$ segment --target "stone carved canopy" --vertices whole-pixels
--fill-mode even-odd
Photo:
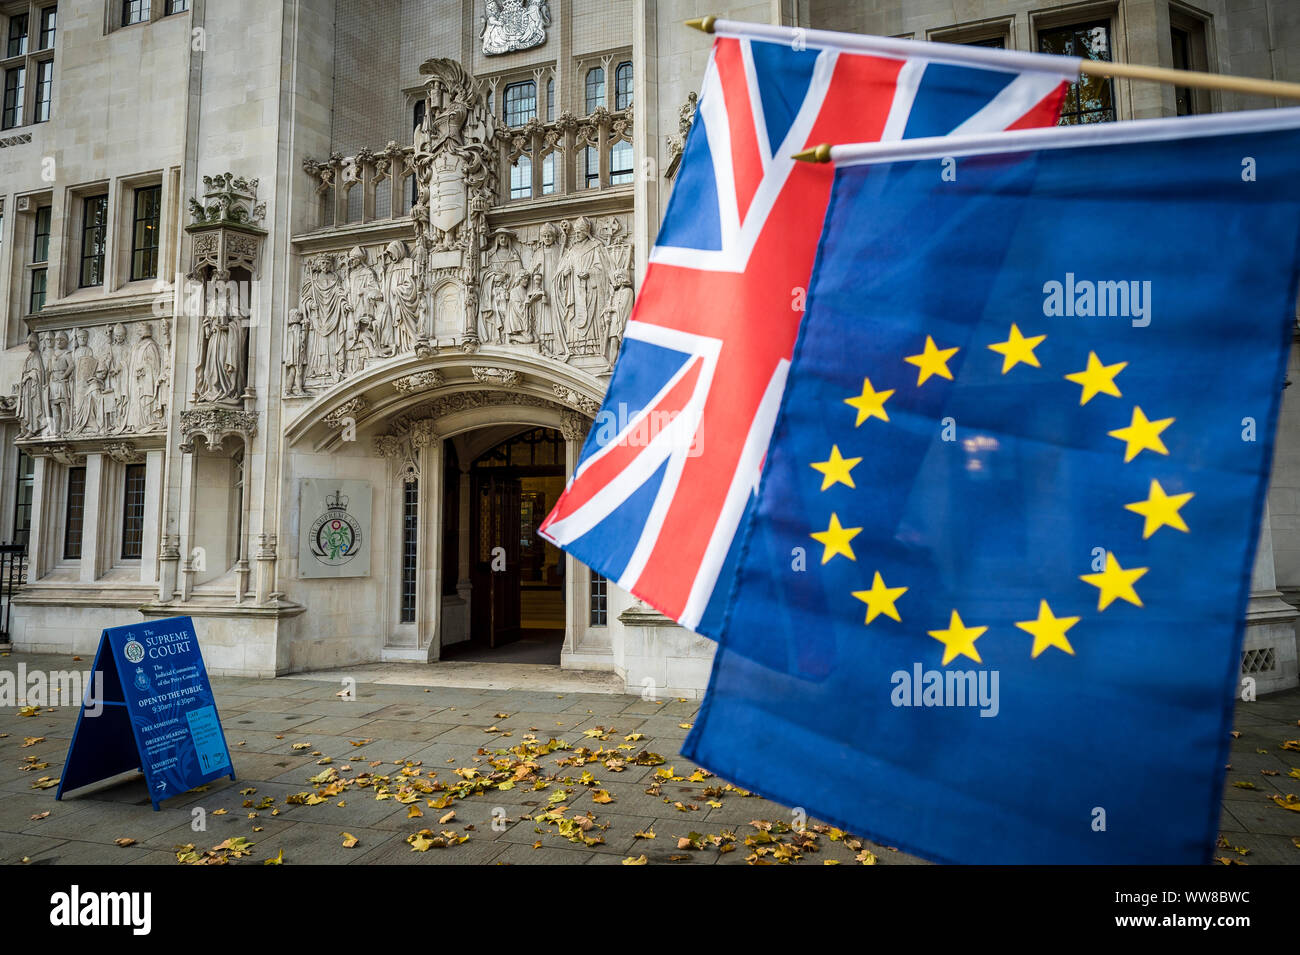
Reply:
[[[248,444],[256,434],[257,418],[256,413],[216,407],[182,410],[181,417],[181,450],[186,453],[194,453],[196,439],[202,438],[209,450],[218,450],[227,436],[236,435]]]

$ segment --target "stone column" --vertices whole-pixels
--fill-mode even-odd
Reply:
[[[268,603],[272,598],[275,585],[275,572],[278,542],[277,535],[271,534],[259,535],[258,544],[254,598],[256,603],[260,605]]]
[[[142,537],[140,579],[142,583],[151,584],[158,580],[161,496],[164,477],[164,452],[161,448],[147,451],[145,455],[146,473],[146,483]]]
[[[85,490],[82,523],[82,543],[79,578],[82,583],[92,583],[100,576],[102,568],[100,558],[103,547],[101,531],[106,529],[104,525],[111,515],[103,512],[106,505],[104,455],[98,451],[86,454],[85,475]]]
[[[417,579],[417,600],[418,646],[427,649],[429,661],[437,661],[440,657],[442,602],[441,588],[443,556],[442,552],[443,442],[441,438],[433,437],[423,446],[418,448],[420,475],[419,481],[417,557],[421,571]]]
[[[660,222],[659,198],[661,177],[664,171],[660,166],[659,139],[657,0],[635,0],[633,21],[633,116],[632,137],[635,173],[633,183],[634,209],[632,237],[635,259],[635,278],[638,289],[647,267],[648,254]]]
[[[573,43],[572,37],[573,7],[573,0],[560,0],[558,7],[558,21],[552,29],[556,36],[558,48],[556,52],[556,116],[568,111],[579,116],[582,112],[577,101],[577,93],[582,87],[573,73],[574,65],[572,61]]]
[[[1298,684],[1296,625],[1300,612],[1283,600],[1277,588],[1269,509],[1266,504],[1253,568],[1243,647],[1248,659],[1272,650],[1273,664],[1271,669],[1241,673],[1242,677],[1253,677],[1257,694],[1294,687]]]
[[[184,455],[179,469],[181,473],[180,516],[180,534],[181,566],[180,596],[182,601],[188,601],[191,597],[194,585],[195,569],[193,565],[195,518],[194,510],[196,491],[198,459],[197,449]]]
[[[33,494],[27,550],[28,556],[26,584],[33,587],[48,570],[49,562],[47,557],[51,544],[47,530],[56,503],[53,498],[51,485],[56,472],[49,457],[42,455],[33,457]]]
[[[574,651],[579,633],[585,631],[587,620],[587,601],[583,586],[586,581],[586,570],[570,553],[564,552],[564,564],[565,618],[565,636],[561,659]],[[565,472],[566,482],[571,479],[581,453],[583,442],[583,436],[572,436],[572,432],[565,434]]]

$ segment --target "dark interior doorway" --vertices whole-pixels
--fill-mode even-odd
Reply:
[[[565,630],[564,554],[535,533],[564,486],[565,439],[554,429],[534,428],[503,441],[475,459],[471,467],[471,581],[471,641],[448,648],[447,659],[488,659],[499,662],[559,663]]]

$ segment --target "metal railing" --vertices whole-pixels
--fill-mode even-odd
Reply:
[[[10,643],[10,614],[13,597],[22,584],[26,549],[24,544],[2,544],[0,548],[0,643]]]

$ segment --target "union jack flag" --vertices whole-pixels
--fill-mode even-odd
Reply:
[[[979,49],[972,58],[966,48],[720,22],[676,181],[604,401],[568,486],[538,532],[659,611],[704,635],[717,636],[743,521],[755,492],[785,385],[832,182],[830,166],[796,162],[791,155],[816,144],[882,141],[1055,124],[1073,72],[1071,59]],[[862,51],[871,40],[878,40],[881,52]]]

